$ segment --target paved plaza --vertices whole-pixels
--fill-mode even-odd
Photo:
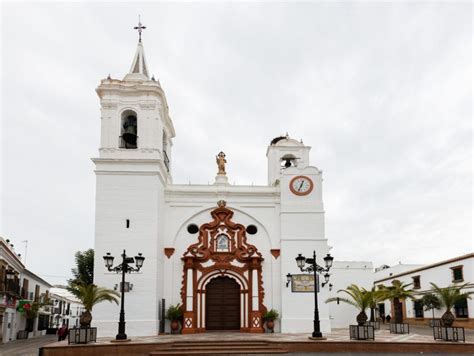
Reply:
[[[57,342],[57,335],[47,335],[45,336],[39,337],[23,340],[16,340],[5,344],[0,346],[0,356],[37,356],[39,348],[48,344],[52,343]]]
[[[309,334],[283,334],[279,333],[269,334],[256,334],[221,332],[190,335],[165,335],[155,336],[133,337],[129,344],[166,344],[174,342],[214,342],[218,343],[246,341],[266,341],[270,343],[312,343],[308,338]],[[47,335],[47,336],[25,340],[17,340],[0,346],[0,355],[5,356],[38,356],[39,348],[47,345],[50,346],[58,347],[67,345],[67,341],[57,342],[55,335]],[[401,334],[403,335],[391,334],[382,325],[382,330],[376,331],[375,342],[382,343],[440,343],[433,340],[432,329],[425,327],[412,327],[410,334]],[[325,335],[327,342],[349,342],[349,334],[347,329],[336,329],[330,333]],[[474,347],[474,330],[466,330],[466,347],[472,350],[469,346]],[[98,338],[96,345],[109,345],[112,338]],[[338,355],[361,354],[356,352],[348,353],[346,352],[342,353],[330,353],[331,355]],[[301,354],[312,354],[305,352],[298,352],[294,355]],[[329,353],[323,352],[317,355],[324,355]],[[361,343],[357,341],[352,341],[355,343]],[[468,351],[467,354],[474,354]],[[385,356],[391,353],[384,353]]]

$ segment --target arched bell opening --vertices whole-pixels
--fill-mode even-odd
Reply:
[[[121,131],[120,140],[119,144],[120,148],[131,149],[136,149],[138,144],[138,131],[137,114],[131,110],[127,110],[122,113],[121,118]]]
[[[296,166],[297,158],[292,154],[285,154],[285,155],[281,157],[280,162],[281,167],[284,168],[294,167]]]

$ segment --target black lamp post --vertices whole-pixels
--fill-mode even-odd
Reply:
[[[316,337],[319,338],[323,336],[320,330],[320,325],[318,305],[317,294],[317,273],[321,274],[324,273],[324,283],[321,284],[323,288],[329,281],[330,276],[328,272],[332,266],[333,261],[333,257],[328,254],[323,258],[325,263],[325,267],[319,266],[316,262],[316,254],[313,250],[313,258],[306,258],[300,254],[295,258],[298,268],[303,272],[313,273],[314,277],[314,298],[315,304],[314,313],[313,330],[312,337]],[[289,273],[287,276],[287,286],[291,280],[291,276]],[[306,263],[309,266],[305,267]]]
[[[118,329],[118,333],[116,336],[116,340],[126,340],[127,336],[125,332],[125,325],[124,300],[125,273],[138,272],[141,268],[145,259],[142,255],[142,253],[138,253],[138,255],[134,257],[126,257],[126,251],[124,250],[122,255],[122,262],[118,265],[116,267],[112,267],[114,258],[108,251],[105,256],[103,256],[105,263],[106,268],[110,271],[114,271],[118,273],[122,271],[121,296],[121,306],[119,322]],[[128,265],[131,263],[135,263],[136,267]]]

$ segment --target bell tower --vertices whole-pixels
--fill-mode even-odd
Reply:
[[[267,149],[268,171],[268,185],[278,185],[280,181],[280,178],[285,169],[292,167],[297,167],[301,169],[307,167],[309,164],[309,154],[311,147],[304,145],[302,141],[298,141],[289,137],[288,132],[285,136],[280,136],[273,139]]]
[[[159,81],[150,75],[141,38],[141,32],[145,27],[139,23],[137,28],[140,36],[130,70],[122,80],[109,77],[102,80],[96,90],[100,100],[101,112],[101,134],[99,152],[99,157],[92,159],[95,164],[96,183],[95,252],[94,275],[94,283],[103,287],[119,290],[120,280],[116,274],[108,272],[105,268],[102,257],[108,252],[119,259],[124,248],[130,257],[141,252],[146,259],[141,273],[127,276],[127,282],[134,286],[126,294],[127,304],[148,306],[131,315],[127,315],[127,329],[146,328],[152,336],[158,333],[158,302],[162,296],[162,275],[156,272],[163,270],[163,252],[164,216],[164,190],[167,185],[172,183],[171,170],[172,165],[171,156],[172,140],[175,135],[173,124],[169,116],[167,100]],[[103,335],[113,336],[116,332],[118,305],[107,303],[102,303],[94,308],[94,323],[103,330]]]
[[[175,135],[173,124],[169,116],[168,107],[165,95],[159,81],[153,77],[149,78],[149,72],[145,57],[143,45],[140,39],[130,70],[122,80],[113,79],[109,76],[102,80],[96,91],[100,99],[101,107],[101,139],[99,153],[101,159],[148,159],[155,160],[165,181],[171,184],[171,155],[172,139]]]

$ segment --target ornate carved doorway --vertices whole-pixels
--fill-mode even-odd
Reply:
[[[227,277],[218,277],[211,280],[206,287],[206,330],[240,330],[240,286],[234,279]]]
[[[264,296],[262,273],[262,255],[255,246],[247,242],[245,226],[232,222],[233,211],[225,207],[225,201],[219,201],[217,209],[211,211],[212,221],[200,226],[199,231],[198,241],[190,245],[182,257],[184,265],[181,295],[184,312],[183,333],[205,332],[207,330],[239,330],[245,332],[260,333],[264,331],[262,317],[266,310],[263,300]]]

